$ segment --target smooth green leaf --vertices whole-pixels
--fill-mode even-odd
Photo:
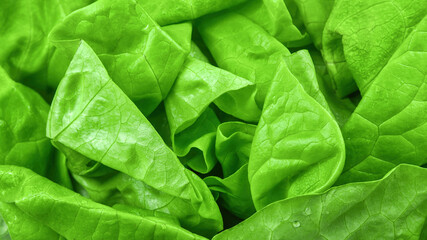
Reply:
[[[34,234],[40,234],[40,230],[46,233],[43,239],[59,239],[53,234],[56,233],[68,239],[168,239],[172,238],[177,239],[204,239],[179,227],[152,218],[142,217],[124,212],[118,211],[112,208],[91,201],[68,189],[58,185],[44,178],[25,168],[14,166],[0,166],[0,197],[1,207],[4,204],[11,206],[12,211],[16,211],[15,217],[26,216],[22,218],[24,226],[29,225],[25,230],[29,231],[27,236],[31,236]]]
[[[279,239],[283,240],[306,239],[325,239],[329,240],[356,239],[372,240],[381,239],[424,239],[420,237],[427,214],[427,169],[408,165],[401,165],[396,168],[383,179],[378,181],[359,183],[354,183],[333,188],[324,193],[296,197],[274,203],[256,213],[248,219],[234,227],[219,234],[212,239],[216,240],[231,239],[235,240],[242,239]]]
[[[191,47],[192,42],[191,39],[193,27],[191,22],[183,22],[185,23],[174,24],[165,26],[161,28],[165,33],[166,33],[176,42],[187,52],[189,52],[192,46]]]
[[[10,79],[6,72],[0,66],[0,161],[0,165],[17,165],[29,168],[42,175],[46,174],[52,148],[48,138],[45,136],[46,124],[49,108],[48,104],[44,101],[40,95],[33,90],[25,86]]]
[[[0,43],[2,47],[0,49],[0,64],[9,74],[14,80],[19,81],[36,89],[45,92],[47,85],[46,77],[47,65],[52,51],[52,47],[48,41],[47,36],[51,29],[67,15],[75,10],[90,4],[94,0],[63,0],[59,1],[55,0],[2,0],[0,3]]]
[[[263,28],[267,32],[281,42],[284,43],[300,40],[306,37],[302,31],[296,26],[290,13],[285,2],[286,1],[266,0],[251,0],[244,4],[235,8],[235,12],[240,14],[246,17]]]
[[[331,79],[327,71],[325,64],[319,51],[314,50],[310,50],[310,56],[312,57],[316,72],[319,87],[322,93],[337,121],[341,128],[345,124],[353,112],[356,107],[355,102],[354,104],[350,98],[342,98],[338,97],[333,89]]]
[[[64,154],[57,150],[54,150],[54,152],[52,157],[51,164],[48,169],[47,172],[46,177],[52,181],[72,190],[73,188],[70,176],[68,170],[66,162],[66,158]]]
[[[289,70],[292,74],[299,82],[304,89],[304,91],[320,104],[323,108],[330,112],[328,104],[321,90],[320,89],[316,75],[316,72],[314,64],[308,51],[306,50],[302,50],[297,52],[296,52],[291,55],[284,58],[284,59]]]
[[[1,238],[2,240],[6,239],[23,240],[38,240],[63,239],[60,235],[49,227],[41,223],[34,218],[28,215],[17,207],[15,203],[8,203],[0,201],[0,212],[3,217],[5,222],[7,226],[8,233],[10,238]]]
[[[209,60],[198,46],[193,40],[191,43],[191,44],[189,56],[193,58],[197,59],[204,62],[209,62]]]
[[[213,13],[235,6],[249,0],[232,0],[234,1],[226,0],[158,0],[154,1],[150,0],[137,0],[143,6],[153,19],[161,25],[167,25],[173,23],[177,23],[189,20],[192,20],[208,14]]]
[[[363,95],[372,83],[376,76],[380,73],[382,68],[386,65],[393,54],[403,42],[407,39],[411,32],[427,13],[427,1],[423,0],[416,0],[412,1],[402,0],[343,0],[337,1],[326,24],[323,39],[323,55],[335,88],[339,96],[345,96],[355,91],[358,87]]]
[[[127,205],[121,204],[116,204],[112,207],[120,211],[127,212],[132,214],[150,219],[152,219],[156,221],[163,221],[168,224],[179,226],[180,226],[178,219],[169,214],[163,212],[151,210],[149,210],[133,207]]]
[[[218,66],[237,75],[255,83],[257,91],[255,98],[260,109],[263,103],[277,69],[279,62],[281,62],[284,56],[290,55],[289,50],[278,41],[259,26],[244,16],[235,13],[230,12],[204,18],[199,21],[198,26],[199,31],[204,41],[211,52]]]
[[[140,5],[133,0],[101,0],[84,8],[74,12],[65,18],[63,22],[55,26],[49,36],[50,41],[58,48],[56,52],[63,59],[68,57],[70,61],[78,46],[81,39],[85,40],[96,53],[115,82],[141,110],[145,115],[149,115],[167,95],[187,55],[183,48],[178,44],[155,23]],[[63,62],[53,62],[51,68],[61,68],[64,72],[69,63]],[[57,74],[61,79],[64,74]]]
[[[55,94],[48,120],[47,136],[52,139],[52,143],[66,155],[68,160],[86,161],[90,171],[96,171],[97,166],[107,167],[121,172],[150,187],[140,189],[142,195],[163,194],[174,200],[166,208],[172,215],[177,217],[183,226],[195,232],[207,235],[213,234],[222,228],[222,220],[217,206],[205,183],[192,172],[184,168],[175,155],[167,146],[146,118],[112,80],[101,62],[93,51],[83,40]],[[157,202],[144,202],[146,210],[155,210]]]
[[[387,64],[377,76],[343,129],[343,134],[346,145],[346,164],[343,172],[337,184],[340,184],[357,181],[375,180],[381,178],[391,169],[401,163],[407,163],[417,165],[427,164],[427,80],[426,76],[427,64],[427,44],[425,40],[427,35],[427,17],[425,17],[412,32],[391,58]]]
[[[258,210],[275,201],[305,194],[321,192],[329,188],[339,176],[344,165],[345,151],[344,142],[339,127],[331,113],[308,92],[302,83],[303,79],[296,76],[290,71],[286,64],[282,63],[279,68],[265,102],[262,115],[255,134],[251,151],[248,170],[248,175],[253,199],[256,209]]]
[[[219,204],[225,208],[236,216],[243,219],[250,217],[256,211],[252,200],[250,188],[248,180],[248,165],[247,163],[241,167],[241,168],[231,175],[223,179],[215,176],[210,176],[204,179],[204,180],[211,190],[219,193]]]
[[[335,0],[287,0],[292,2],[296,5],[298,13],[304,25],[306,30],[310,36],[316,48],[321,49],[322,46],[321,41],[322,43],[323,30],[325,26],[327,20],[334,4]]]

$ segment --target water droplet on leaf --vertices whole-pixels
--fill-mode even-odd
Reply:
[[[308,216],[312,214],[312,212],[310,208],[308,207],[307,207],[304,212],[304,215]]]

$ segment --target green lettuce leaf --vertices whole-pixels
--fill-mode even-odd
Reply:
[[[249,0],[235,0],[231,1],[227,0],[158,0],[154,1],[150,0],[138,0],[139,4],[141,4],[150,15],[153,19],[161,25],[166,25],[195,19],[208,14],[213,13],[235,6]]]
[[[218,130],[216,136],[216,143],[215,145],[216,155],[220,164],[221,164],[224,177],[230,176],[244,165],[248,163],[250,154],[253,137],[256,129],[256,125],[243,123],[244,122],[233,122],[225,122],[218,126]]]
[[[0,3],[0,46],[0,64],[12,78],[17,81],[22,82],[41,92],[46,93],[47,83],[46,78],[48,61],[53,50],[52,46],[49,44],[47,36],[51,29],[67,15],[75,10],[90,4],[94,0],[63,0],[59,1],[55,0],[2,0]]]
[[[19,226],[26,227],[17,232],[19,240],[22,235],[22,231],[26,231],[26,240],[30,235],[36,239],[58,239],[62,236],[66,239],[182,239],[205,239],[182,228],[151,217],[143,217],[116,210],[112,208],[94,202],[68,189],[58,185],[36,174],[28,169],[16,166],[0,166],[0,211],[7,216],[5,220],[11,227],[10,231],[13,239],[14,229]]]
[[[327,20],[334,4],[335,0],[286,0],[292,2],[296,6],[297,10],[296,10],[302,21],[306,30],[313,42],[317,49],[321,49],[322,45],[322,41],[323,31]]]
[[[61,79],[78,46],[81,39],[85,40],[96,53],[115,82],[139,108],[145,115],[149,115],[167,95],[175,80],[188,53],[153,21],[141,6],[133,0],[100,0],[67,16],[61,23],[55,26],[49,36],[50,41],[57,47],[56,55],[61,61],[52,61],[50,68],[57,72],[51,74]],[[63,61],[68,56],[69,61]]]
[[[219,204],[235,215],[243,219],[248,217],[256,211],[253,203],[248,180],[248,166],[249,156],[251,149],[252,142],[256,127],[255,125],[238,122],[223,122],[218,128],[215,147],[216,151],[216,155],[221,165],[224,178],[213,176],[206,177],[204,180],[212,191],[219,193]]]
[[[28,239],[37,240],[48,239],[46,240],[55,239],[65,239],[56,232],[49,227],[43,224],[38,221],[33,217],[29,216],[13,203],[8,203],[0,201],[0,212],[4,219],[9,237],[11,237],[15,240],[26,240]],[[5,238],[1,238],[2,240]]]
[[[252,200],[248,178],[248,164],[244,164],[241,168],[231,175],[223,179],[219,177],[214,176],[210,176],[204,179],[204,180],[211,190],[219,194],[219,204],[225,208],[236,216],[242,219],[248,218],[250,216],[256,211]]]
[[[191,22],[183,22],[185,23],[174,24],[168,25],[161,28],[165,33],[166,33],[177,43],[187,52],[189,52],[192,46],[191,47],[192,42],[191,40],[193,28],[193,26]]]
[[[291,42],[303,39],[307,37],[305,33],[298,28],[299,26],[296,25],[288,8],[289,3],[285,3],[285,1],[267,0],[252,0],[244,4],[235,8],[235,12],[240,14],[246,17],[261,27],[272,36],[276,38],[279,42],[286,43]],[[306,43],[310,43],[309,38]]]
[[[52,147],[48,139],[45,135],[49,106],[37,92],[19,83],[13,81],[0,66],[0,161],[0,165],[17,165],[26,167],[42,175],[45,175],[49,164]]]
[[[323,56],[332,78],[334,86],[339,96],[345,96],[355,91],[358,88],[363,95],[372,83],[376,76],[380,73],[382,68],[388,63],[392,55],[409,36],[411,32],[427,13],[427,1],[423,0],[416,0],[412,1],[402,0],[342,0],[337,1],[326,24],[323,37]]]
[[[207,173],[214,167],[216,160],[214,153],[215,136],[217,127],[220,123],[215,114],[209,107],[210,103],[215,103],[221,110],[236,117],[248,120],[256,121],[259,117],[260,112],[252,95],[254,91],[253,83],[226,71],[213,66],[208,63],[192,58],[188,58],[175,83],[168,96],[165,100],[165,107],[170,126],[173,148],[178,156],[185,157],[183,161],[196,171],[203,173]],[[201,151],[195,150],[191,153],[192,149],[197,149]]]
[[[139,195],[161,194],[172,200],[166,208],[173,216],[178,218],[184,227],[201,234],[210,235],[222,229],[222,220],[217,206],[209,190],[202,180],[183,166],[144,116],[132,102],[120,89],[109,76],[106,70],[94,52],[85,42],[81,41],[80,45],[55,95],[49,115],[47,127],[47,135],[55,146],[65,154],[70,164],[76,163],[89,168],[84,170],[95,172],[101,167],[111,170],[99,175],[107,175],[115,171],[119,171],[144,184],[140,189]],[[155,210],[157,203],[152,201],[144,202],[145,208],[149,210]],[[74,171],[77,175],[82,173]]]
[[[193,58],[197,59],[203,62],[209,62],[209,60],[206,56],[202,51],[198,45],[193,41],[192,40],[191,44],[189,56]]]
[[[374,80],[343,129],[343,134],[346,145],[346,164],[338,182],[340,184],[357,181],[375,180],[381,178],[391,169],[401,163],[407,163],[417,165],[427,164],[427,80],[426,76],[427,64],[427,44],[425,40],[427,35],[427,17],[425,17],[411,33],[390,59],[386,65]]]
[[[68,171],[66,158],[64,154],[63,154],[58,150],[54,149],[52,156],[51,164],[48,169],[46,175],[46,177],[52,181],[69,189],[73,190],[73,187],[69,172]]]
[[[408,165],[401,165],[394,169],[381,180],[369,182],[349,184],[333,188],[324,193],[301,196],[284,200],[274,203],[259,211],[245,221],[230,229],[223,231],[213,238],[214,240],[231,239],[279,239],[283,240],[292,239],[326,239],[331,240],[354,239],[422,239],[422,232],[426,230],[424,224],[427,217],[427,169]]]
[[[338,123],[340,127],[343,127],[355,109],[357,105],[349,98],[341,98],[337,96],[333,88],[332,82],[330,77],[327,71],[326,66],[322,58],[321,53],[315,50],[310,50],[310,55],[313,61],[315,67],[318,84],[321,91],[324,97],[327,102],[329,107]]]
[[[330,111],[324,107],[325,102],[320,102],[316,99],[321,90],[312,91],[307,89],[308,84],[302,82],[308,80],[292,73],[285,63],[281,63],[265,102],[262,115],[255,134],[251,151],[248,169],[248,175],[252,196],[257,211],[275,201],[305,194],[321,192],[329,188],[339,176],[344,165],[345,153],[345,148],[340,129]]]
[[[244,16],[232,12],[228,12],[201,19],[198,23],[198,29],[203,39],[213,56],[218,66],[250,81],[256,84],[256,94],[255,99],[260,109],[262,108],[265,98],[277,69],[279,62],[286,56],[290,55],[289,50],[277,40],[259,26]]]

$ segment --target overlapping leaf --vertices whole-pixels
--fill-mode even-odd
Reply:
[[[6,72],[0,66],[0,162],[1,165],[17,165],[26,167],[40,174],[45,175],[49,166],[50,153],[52,148],[48,138],[45,136],[46,124],[49,108],[48,104],[44,101],[40,95],[33,90],[25,86],[10,79]]]
[[[0,166],[0,209],[7,223],[12,227],[8,229],[12,236],[17,235],[17,239],[64,239],[165,239],[169,238],[178,239],[205,239],[176,226],[154,218],[142,217],[113,209],[104,205],[96,203],[68,189],[62,187],[44,178],[25,168],[14,166]]]
[[[259,211],[245,221],[232,228],[221,233],[214,237],[214,240],[231,239],[235,240],[242,239],[326,239],[330,240],[353,239],[425,239],[425,220],[427,216],[427,191],[425,187],[427,183],[427,170],[416,166],[402,165],[396,168],[383,179],[377,181],[361,183],[354,183],[333,188],[324,193],[302,196],[276,202]]]
[[[427,163],[427,82],[426,74],[427,66],[427,45],[425,40],[427,35],[427,18],[425,17],[411,33],[390,59],[386,65],[374,80],[343,129],[343,133],[346,145],[346,163],[343,173],[338,182],[340,184],[357,181],[375,180],[381,178],[391,169],[401,163],[408,163],[416,165],[422,165]]]
[[[269,204],[279,200],[300,195],[319,192],[326,190],[334,183],[340,174],[344,164],[345,154],[344,142],[338,125],[330,112],[322,102],[317,99],[321,93],[319,89],[315,91],[307,86],[313,86],[304,81],[310,80],[294,74],[283,61],[279,67],[265,102],[262,115],[255,134],[249,162],[248,173],[252,196],[256,209],[259,210]],[[305,64],[305,62],[292,61],[292,64]]]
[[[427,13],[427,2],[423,0],[416,0],[412,1],[402,0],[344,0],[342,1],[337,1],[333,9],[326,25],[323,37],[323,56],[334,84],[334,86],[339,96],[345,96],[353,92],[358,89],[364,94],[368,89],[372,82],[389,60],[393,54],[405,40],[416,26]]]
[[[148,121],[132,102],[112,80],[96,55],[84,41],[82,41],[57,91],[49,114],[47,136],[52,139],[52,143],[64,153],[72,164],[79,164],[79,167],[74,169],[74,173],[96,172],[98,167],[117,170],[149,187],[141,186],[139,194],[145,195],[156,194],[165,194],[170,200],[170,204],[164,207],[178,218],[184,227],[203,234],[212,234],[222,228],[222,222],[218,208],[204,182],[193,173],[183,167],[172,151],[167,147],[162,139]],[[149,210],[157,207],[156,202],[143,201],[144,207]]]
[[[55,59],[59,58],[59,61],[52,61],[50,68],[54,71],[51,75],[62,77],[69,62],[63,59],[71,59],[81,39],[85,40],[93,49],[101,60],[109,73],[117,84],[141,110],[145,115],[149,115],[167,95],[186,57],[186,51],[179,45],[154,22],[143,8],[133,0],[100,0],[89,6],[74,12],[68,16],[51,31],[49,38],[57,48]]]

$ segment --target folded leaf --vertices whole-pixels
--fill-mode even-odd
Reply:
[[[248,165],[247,163],[237,171],[231,175],[223,179],[215,176],[210,176],[204,179],[204,180],[211,190],[219,193],[219,204],[221,205],[236,216],[243,219],[250,217],[256,211],[252,200],[248,178]]]
[[[308,92],[302,83],[304,79],[294,76],[285,63],[281,63],[265,102],[262,115],[255,134],[251,151],[248,169],[248,175],[253,199],[256,209],[258,210],[273,202],[290,197],[311,193],[321,192],[329,188],[336,180],[340,174],[344,164],[345,151],[344,142],[338,125],[329,110],[316,100],[312,91]]]
[[[45,93],[47,87],[46,74],[47,65],[52,49],[48,41],[47,36],[51,29],[67,15],[75,10],[90,4],[94,0],[64,0],[60,1],[54,0],[2,0],[0,3],[0,46],[0,64],[12,78]]]
[[[330,189],[326,193],[302,196],[280,201],[272,204],[261,210],[243,222],[228,230],[223,231],[213,238],[214,240],[231,239],[320,239],[338,240],[347,239],[424,239],[420,236],[425,229],[424,223],[427,216],[427,169],[408,165],[400,165],[381,180],[370,182],[348,184]]]
[[[58,239],[58,234],[68,239],[186,239],[204,239],[179,227],[152,218],[142,217],[117,210],[91,201],[68,189],[58,185],[44,178],[25,168],[14,166],[0,166],[0,210],[7,204],[15,213],[6,213],[12,214],[17,218],[24,216],[22,220],[29,237],[42,231],[47,234],[42,238],[34,239]],[[15,219],[11,218],[13,224]]]
[[[189,55],[191,57],[207,63],[209,62],[209,60],[202,51],[197,45],[194,41],[192,41]]]
[[[313,98],[325,109],[330,112],[328,104],[319,86],[318,80],[317,80],[315,67],[312,58],[307,50],[301,50],[296,52],[291,55],[284,58],[286,63],[287,67],[292,74],[298,81],[307,93],[309,95]]]
[[[222,229],[222,220],[217,206],[212,196],[203,181],[193,173],[183,167],[173,152],[167,146],[146,118],[112,80],[92,49],[82,41],[54,97],[48,119],[47,136],[52,139],[52,143],[65,154],[70,161],[81,161],[86,162],[90,171],[96,171],[96,167],[102,166],[119,171],[150,187],[141,189],[140,196],[152,194],[151,190],[161,193],[175,200],[167,210],[178,209],[174,212],[168,212],[178,218],[183,226],[201,234],[210,235]],[[147,210],[154,210],[156,202],[145,202]]]
[[[155,1],[147,0],[137,0],[143,6],[153,19],[161,25],[167,25],[173,23],[177,23],[189,20],[192,20],[208,14],[213,13],[235,6],[249,0],[235,0],[231,1],[227,0],[159,0]]]
[[[68,56],[70,61],[78,46],[81,39],[85,40],[97,54],[116,83],[141,110],[145,115],[149,115],[167,95],[185,59],[187,53],[167,34],[155,23],[140,5],[133,0],[100,0],[91,5],[72,13],[53,29],[49,37],[51,41],[58,48],[56,52],[63,59]],[[52,64],[51,68],[60,68],[65,70],[68,65],[62,60],[58,65]]]
[[[193,124],[184,130],[177,134],[171,135],[174,152],[180,157],[181,162],[196,171],[204,174],[210,172],[216,164],[217,160],[215,156],[214,143],[215,145],[215,135],[217,127],[220,123],[214,111],[209,106],[197,119]],[[173,122],[173,119],[169,113],[168,115],[169,122]],[[175,129],[170,129],[173,134]]]
[[[8,226],[7,227],[5,220],[4,222],[4,217],[3,217],[1,212],[3,211],[0,211],[0,239],[6,240],[10,240],[11,239],[10,236]]]
[[[241,14],[260,26],[271,35],[281,42],[284,43],[300,40],[304,38],[305,36],[298,27],[294,23],[291,15],[284,1],[268,0],[251,0],[244,4],[235,8],[235,12]]]
[[[410,33],[427,13],[427,2],[424,0],[416,0],[412,1],[402,0],[344,0],[336,2],[326,25],[323,37],[323,55],[330,74],[333,80],[334,86],[339,96],[345,96],[355,91],[358,87],[362,94],[366,92],[372,82],[389,60],[398,47],[407,39]]]
[[[174,24],[162,27],[161,29],[166,33],[176,42],[187,52],[189,52],[191,48],[191,42],[192,30],[193,30],[191,22],[183,22],[185,23]]]
[[[14,203],[8,203],[0,201],[0,213],[3,217],[8,231],[9,238],[0,238],[3,239],[11,239],[10,237],[15,240],[36,240],[65,239],[56,232],[49,227],[38,221],[34,218],[28,215],[17,207]]]
[[[177,225],[181,225],[178,218],[171,214],[183,211],[183,204],[180,199],[152,188],[141,181],[131,177],[123,173],[115,173],[117,174],[99,177],[91,177],[81,176],[74,174],[73,177],[76,182],[85,190],[85,195],[94,201],[107,205],[119,210],[142,216],[155,217],[160,221],[160,220]],[[197,221],[197,216],[187,215],[186,222]]]
[[[260,110],[277,69],[278,63],[286,56],[290,55],[289,50],[278,41],[259,26],[244,16],[232,12],[229,12],[211,16],[201,19],[198,24],[198,29],[203,39],[213,56],[218,66],[250,81],[256,84],[257,93],[255,97]]]
[[[334,4],[335,0],[287,0],[294,3],[301,18],[306,30],[310,36],[316,48],[321,49],[322,43],[321,45],[322,40],[323,30],[325,26],[327,20]]]
[[[426,76],[427,64],[427,44],[425,40],[427,35],[427,16],[417,26],[398,49],[381,72],[377,76],[343,129],[343,134],[346,145],[346,164],[342,175],[337,183],[341,184],[349,182],[381,179],[390,169],[401,163],[407,163],[417,165],[427,164],[427,80]]]
[[[46,177],[52,181],[58,184],[68,188],[72,190],[73,188],[70,176],[68,171],[66,158],[64,154],[63,154],[59,151],[55,149],[53,154],[52,155],[51,165],[49,167],[47,171]]]
[[[216,155],[222,167],[224,177],[228,177],[238,170],[244,165],[248,163],[253,138],[256,129],[256,125],[248,124],[241,122],[226,122],[219,125],[216,138],[216,142],[215,147]]]
[[[324,63],[320,52],[314,50],[310,50],[310,56],[312,57],[314,65],[316,70],[316,74],[320,90],[321,90],[324,97],[328,104],[328,105],[336,119],[340,127],[343,127],[353,112],[356,107],[356,104],[352,102],[350,98],[341,98],[337,96],[332,86],[331,79],[327,71],[325,63]]]
[[[46,124],[49,108],[48,104],[44,101],[40,95],[33,90],[25,86],[10,79],[6,72],[0,66],[0,161],[0,165],[17,165],[29,168],[42,175],[46,174],[52,148],[48,138],[45,136]]]
[[[214,167],[216,160],[214,154],[215,134],[219,121],[212,110],[208,108],[211,103],[215,103],[223,111],[234,116],[249,120],[256,121],[259,117],[260,112],[252,95],[254,92],[253,83],[226,71],[213,66],[209,64],[193,58],[188,58],[172,89],[165,101],[165,107],[169,122],[174,151],[181,157],[187,156],[194,147],[202,152],[194,152],[184,160],[188,165],[197,171],[203,173],[207,173]]]
[[[248,179],[248,168],[249,154],[251,150],[251,146],[256,127],[255,125],[238,122],[226,122],[219,125],[217,133],[215,148],[218,160],[221,164],[224,178],[213,176],[206,177],[204,180],[212,191],[219,194],[219,204],[235,215],[243,219],[248,217],[255,212],[255,208],[252,199]]]

